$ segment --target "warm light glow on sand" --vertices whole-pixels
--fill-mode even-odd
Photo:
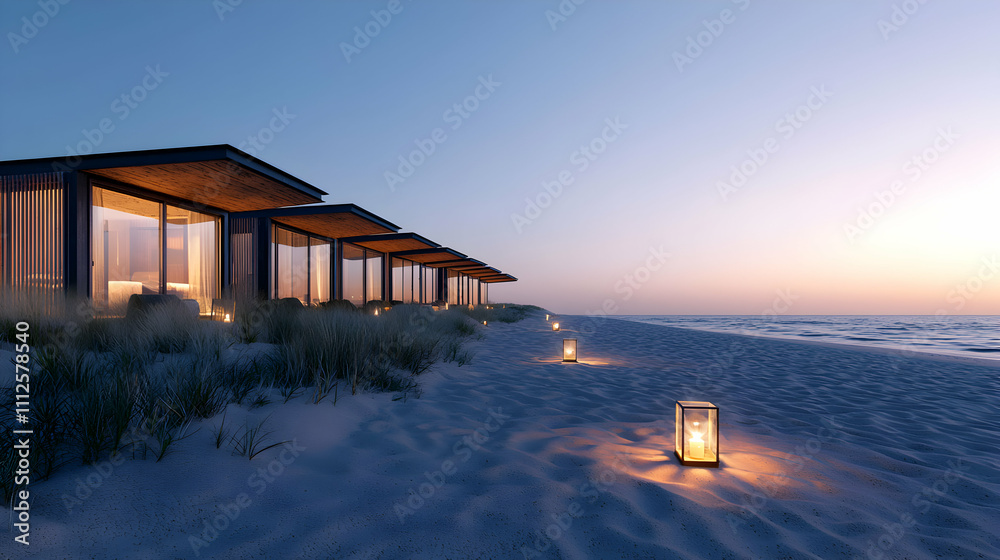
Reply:
[[[593,366],[633,367],[637,367],[640,363],[604,356],[594,356],[587,352],[587,356],[585,360],[579,359],[574,362],[565,362],[562,358],[544,357],[536,357],[530,364],[567,364]]]
[[[784,458],[784,452],[763,445],[729,440],[722,441],[727,449],[719,469],[690,468],[681,466],[673,453],[673,440],[667,429],[661,434],[652,434],[638,442],[626,444],[600,443],[595,451],[605,469],[619,467],[626,475],[660,484],[706,507],[726,505],[728,498],[722,496],[734,493],[752,495],[766,490],[774,498],[795,497],[795,490],[823,484],[817,470],[805,460],[801,469],[797,463]]]

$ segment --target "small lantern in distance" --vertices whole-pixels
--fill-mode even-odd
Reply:
[[[675,409],[675,454],[683,466],[719,467],[719,411],[718,407],[709,402],[697,401],[677,401]]]
[[[560,331],[560,324],[557,322],[553,322],[552,325],[552,330],[555,331]]]
[[[487,320],[483,320],[483,325],[486,326],[487,326]]]
[[[564,339],[563,346],[563,362],[578,362],[577,345],[577,339]]]
[[[232,322],[233,315],[235,314],[235,300],[216,299],[212,299],[211,318],[216,321],[228,322]]]

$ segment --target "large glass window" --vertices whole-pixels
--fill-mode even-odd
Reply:
[[[330,301],[332,287],[330,266],[332,250],[330,241],[274,226],[272,253],[275,280],[274,297],[279,298],[295,297],[305,305],[310,305]]]
[[[343,243],[343,297],[356,305],[360,306],[368,301],[384,299],[383,290],[384,258],[382,253],[366,249],[347,243]]]
[[[94,186],[92,191],[92,294],[95,307],[104,310],[114,309],[120,311],[132,294],[169,294],[196,301],[202,314],[210,313],[212,299],[219,296],[219,249],[221,218]]]
[[[310,297],[312,305],[329,301],[331,297],[332,284],[331,279],[331,242],[319,239],[312,238],[310,248]]]
[[[423,286],[423,303],[431,304],[438,300],[437,294],[438,280],[438,269],[421,265],[422,280]]]
[[[446,287],[447,291],[447,302],[454,305],[459,303],[459,283],[458,272],[449,269],[447,272],[447,283]]]
[[[414,289],[417,281],[415,278],[415,271],[417,271],[417,264],[411,261],[406,261],[406,265],[404,269],[404,297],[402,301],[409,303],[419,302],[419,293]]]
[[[382,287],[383,285],[383,258],[382,254],[377,252],[366,250],[366,296],[367,300],[379,300],[383,299]]]
[[[219,284],[219,271],[218,252],[220,219],[214,216],[186,210],[168,205],[166,209],[166,293],[175,295],[182,299],[191,299],[198,302],[201,312],[210,313],[212,299],[216,297]]]
[[[404,279],[408,261],[397,258],[391,258],[392,274],[392,293],[390,299],[397,301],[404,301]]]
[[[391,299],[405,303],[419,303],[420,297],[420,269],[418,264],[405,259],[392,258],[392,294]]]
[[[161,247],[160,236],[161,205],[155,202],[100,188],[94,188],[92,211],[92,277],[94,306],[105,309],[124,305],[132,294],[160,294]]]
[[[343,243],[343,276],[342,280],[343,292],[343,298],[359,306],[363,305],[365,301],[365,290],[364,277],[365,273],[364,264],[365,251],[360,247],[347,243]]]
[[[309,304],[308,290],[309,270],[309,240],[307,236],[284,229],[276,227],[274,236],[275,250],[275,298],[297,298],[305,305]]]

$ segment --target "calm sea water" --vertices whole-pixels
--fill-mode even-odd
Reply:
[[[654,316],[633,315],[614,317],[619,319],[684,328],[717,332],[727,332],[779,338],[787,338],[911,350],[1000,360],[1000,316],[781,316],[773,317],[751,316]]]

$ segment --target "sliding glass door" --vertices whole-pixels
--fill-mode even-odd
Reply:
[[[218,250],[220,238],[220,219],[210,215],[166,205],[166,283],[165,292],[183,299],[190,299],[198,302],[200,311],[206,314],[211,312],[212,299],[217,297],[219,281],[219,265]]]
[[[369,301],[383,299],[383,291],[384,257],[382,253],[349,243],[342,243],[342,288],[343,298],[360,307]]]
[[[155,202],[100,188],[94,188],[92,210],[92,281],[94,305],[100,309],[123,311],[125,305],[132,294],[160,294],[160,266],[162,261],[160,235],[161,204]]]
[[[310,241],[310,300],[312,304],[316,304],[329,301],[332,293],[332,276],[331,271],[332,251],[331,242],[313,238]]]
[[[274,298],[297,298],[305,305],[312,305],[329,301],[332,289],[330,264],[331,260],[331,242],[325,239],[310,236],[280,227],[274,226],[274,245],[272,251],[274,258],[275,292]]]
[[[275,246],[275,297],[279,299],[284,298],[297,298],[305,305],[309,305],[308,292],[308,237],[282,228],[275,228],[274,240]]]
[[[210,312],[212,299],[218,297],[220,281],[219,264],[219,247],[221,219],[216,216],[187,210],[155,201],[95,186],[92,191],[91,247],[92,261],[91,281],[93,302],[97,309],[114,314],[121,313],[132,294],[169,294],[197,302],[202,315]]]
[[[343,271],[342,284],[343,298],[360,307],[365,303],[365,285],[364,281],[365,271],[365,249],[349,243],[344,243],[342,247]]]

